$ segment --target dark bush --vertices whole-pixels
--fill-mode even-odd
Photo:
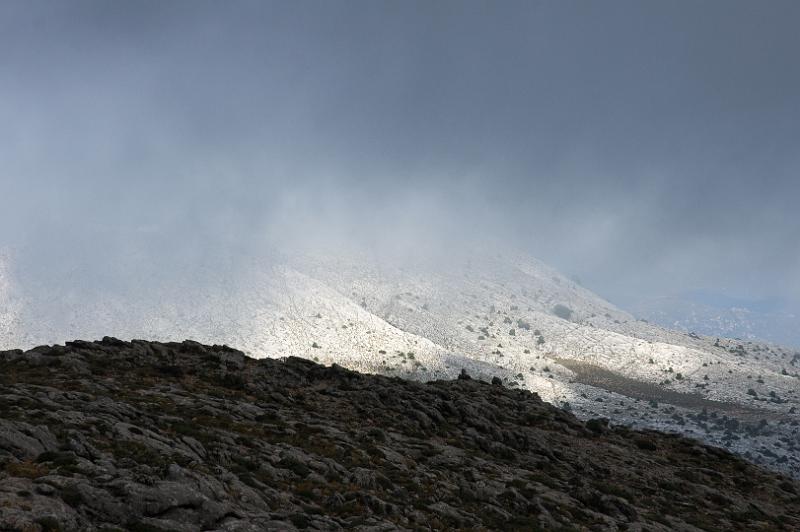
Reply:
[[[566,320],[570,320],[574,311],[565,305],[561,304],[557,304],[552,310],[553,314],[562,319]]]

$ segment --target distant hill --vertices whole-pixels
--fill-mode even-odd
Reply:
[[[792,308],[781,302],[750,302],[721,297],[712,297],[707,294],[689,293],[683,295],[653,299],[632,304],[629,309],[635,315],[662,326],[687,332],[692,331],[703,335],[766,341],[800,348],[800,310]]]

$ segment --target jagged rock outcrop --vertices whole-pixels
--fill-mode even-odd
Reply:
[[[526,392],[467,378],[425,384],[355,373],[336,366],[324,367],[299,358],[255,360],[227,347],[184,343],[105,340],[0,353],[0,530],[232,530],[354,529],[387,530],[471,529],[476,530],[796,530],[800,529],[800,485],[789,478],[758,468],[724,451],[673,435],[634,431],[596,419],[585,423]]]

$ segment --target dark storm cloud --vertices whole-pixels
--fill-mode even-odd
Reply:
[[[745,298],[800,298],[800,217],[796,212],[800,189],[800,69],[798,65],[800,5],[795,2],[107,2],[25,2],[0,5],[0,158],[3,199],[0,236],[39,263],[61,263],[66,256],[135,249],[169,264],[169,256],[203,257],[213,250],[240,254],[269,239],[329,241],[335,236],[406,249],[492,241],[521,247],[579,277],[599,293],[620,302],[698,287]]]

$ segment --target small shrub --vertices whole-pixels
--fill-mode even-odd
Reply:
[[[36,522],[41,528],[43,532],[61,532],[63,529],[60,522],[55,517],[49,516],[37,518]]]
[[[558,304],[553,307],[552,312],[558,317],[565,320],[570,320],[574,311],[565,305],[561,304]]]
[[[13,463],[5,465],[5,470],[10,476],[31,479],[38,478],[47,474],[48,472],[48,468],[40,464],[35,463],[28,461],[23,462]]]
[[[63,501],[69,506],[76,507],[83,503],[83,497],[76,485],[70,485],[62,488],[60,495]]]
[[[657,450],[656,444],[652,440],[643,438],[638,438],[634,440],[636,445],[639,449],[653,451]]]

